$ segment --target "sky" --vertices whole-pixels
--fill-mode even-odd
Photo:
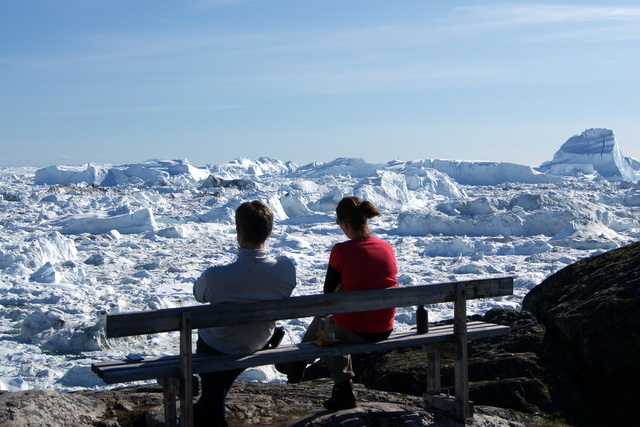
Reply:
[[[500,2],[475,1],[283,0],[0,0],[0,167],[132,163],[153,159],[188,159],[192,165],[222,164],[239,157],[254,159],[265,157],[298,163],[325,162],[341,157],[357,157],[375,163],[393,160],[444,159],[500,161],[535,166],[548,161],[567,139],[590,128],[612,129],[624,155],[640,160],[640,4],[634,1]]]

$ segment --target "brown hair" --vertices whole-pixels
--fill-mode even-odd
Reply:
[[[249,242],[257,244],[264,243],[271,233],[273,226],[273,213],[269,207],[260,201],[254,199],[254,201],[242,203],[236,210],[235,215],[236,226],[241,232],[244,239]]]
[[[372,234],[367,222],[367,220],[381,214],[370,201],[363,201],[359,198],[354,196],[343,198],[338,204],[336,208],[337,222],[345,222],[349,223],[355,234],[361,237],[368,237]]]

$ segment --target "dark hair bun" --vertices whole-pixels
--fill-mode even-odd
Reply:
[[[374,205],[371,202],[364,200],[358,207],[363,217],[369,219],[380,215],[380,213]]]
[[[338,222],[345,222],[349,223],[357,236],[362,237],[367,237],[371,236],[371,231],[368,226],[367,220],[373,217],[380,215],[380,213],[370,201],[364,201],[357,197],[352,196],[350,197],[344,197],[338,204],[336,208],[336,214]]]

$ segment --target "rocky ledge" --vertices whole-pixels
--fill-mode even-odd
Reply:
[[[227,400],[228,412],[227,421],[231,427],[250,425],[299,427],[308,426],[462,426],[444,412],[424,410],[421,398],[404,394],[372,390],[360,385],[356,388],[360,405],[354,409],[331,413],[322,408],[322,400],[331,393],[332,382],[326,380],[318,380],[295,385],[239,382],[235,384]],[[63,427],[102,426],[106,427],[143,426],[153,427],[164,425],[162,406],[162,389],[158,386],[137,386],[104,391],[82,391],[70,393],[61,393],[43,390],[6,393],[0,395],[0,425],[15,427],[48,426]],[[542,418],[506,409],[478,406],[472,421],[467,422],[465,426],[500,427],[535,426],[546,424]]]

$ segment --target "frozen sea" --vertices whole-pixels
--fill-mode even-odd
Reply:
[[[139,338],[105,339],[103,327],[106,312],[158,309],[197,304],[192,295],[192,281],[208,266],[233,261],[236,251],[233,211],[242,201],[259,199],[269,204],[276,214],[276,226],[267,246],[275,253],[291,257],[297,265],[297,295],[320,293],[331,245],[345,239],[335,224],[334,207],[344,195],[356,195],[373,202],[383,214],[371,222],[376,235],[392,243],[397,255],[400,286],[509,275],[515,278],[515,295],[468,304],[470,313],[483,313],[492,307],[519,308],[524,295],[548,276],[577,260],[628,244],[640,238],[640,186],[632,182],[610,182],[595,174],[559,177],[538,173],[525,166],[486,163],[447,165],[448,175],[432,161],[371,164],[355,158],[303,166],[262,158],[256,161],[241,159],[222,165],[192,166],[186,161],[151,161],[122,166],[95,165],[0,169],[0,390],[101,388],[107,386],[89,370],[91,362],[136,353],[148,355],[176,354],[178,343],[176,334],[157,334]],[[247,370],[240,379],[281,382],[284,378],[269,366]],[[310,319],[286,321],[287,341],[298,341]],[[398,309],[397,328],[412,328],[415,323],[413,307]],[[429,315],[432,321],[451,317],[451,307],[431,307]]]

